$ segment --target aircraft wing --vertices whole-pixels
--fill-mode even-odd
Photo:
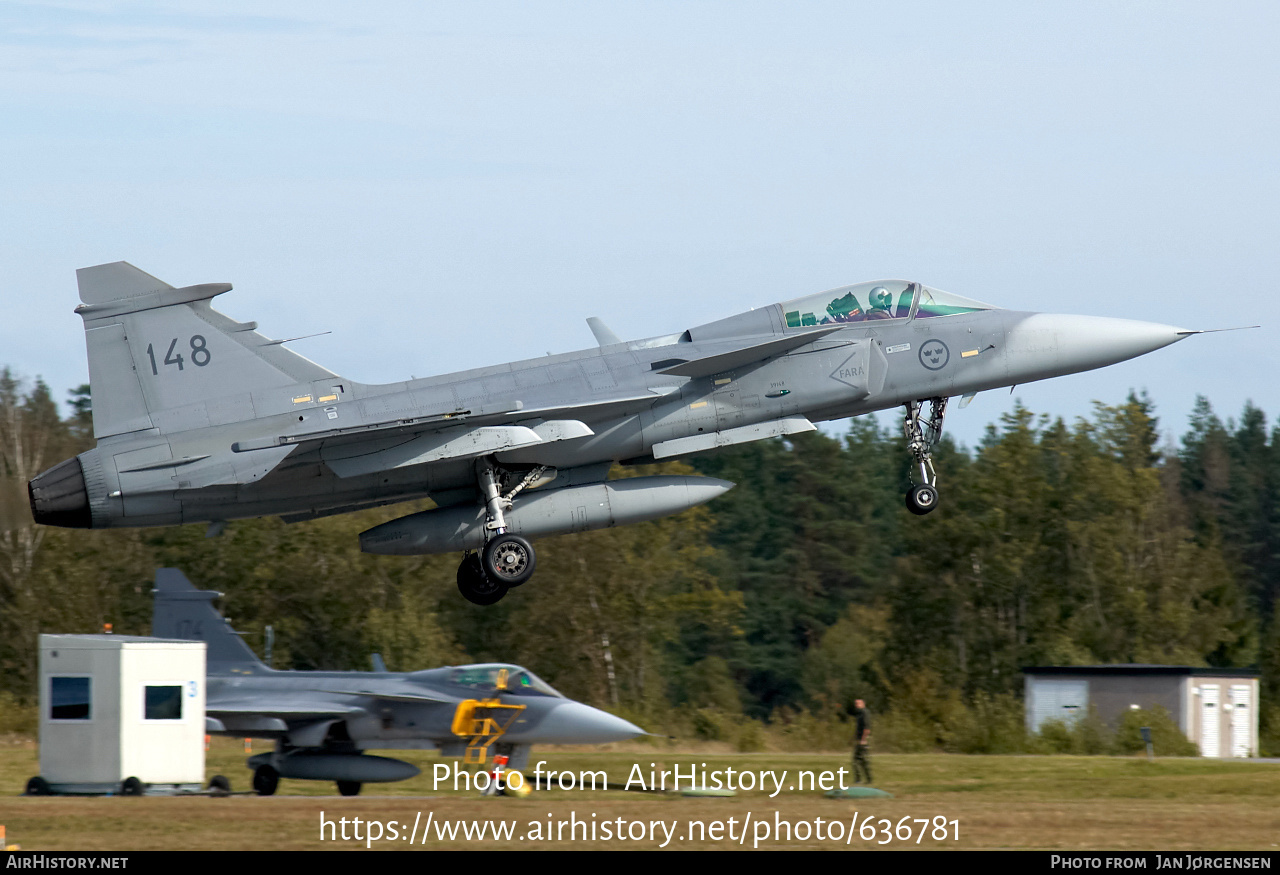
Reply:
[[[264,460],[262,465],[251,466],[255,481],[288,459],[297,459],[304,454],[314,462],[315,455],[340,477],[353,477],[399,467],[486,455],[496,452],[591,436],[595,432],[580,419],[557,417],[612,412],[628,407],[638,410],[659,400],[673,388],[663,387],[652,391],[622,395],[574,405],[527,409],[521,401],[502,402],[472,409],[299,433],[285,434],[234,442],[231,449],[240,458]],[[218,483],[183,476],[193,490]]]
[[[292,720],[346,717],[355,714],[363,713],[367,710],[357,705],[346,705],[325,699],[292,701],[270,701],[270,696],[264,693],[262,698],[211,702],[206,705],[206,713],[211,716],[246,717],[252,716]]]
[[[638,412],[679,388],[666,384],[642,391],[549,407],[529,408],[519,399],[497,399],[467,407],[360,424],[249,438],[232,443],[233,459],[200,457],[162,463],[184,466],[179,492],[197,492],[212,486],[245,484],[259,480],[279,467],[320,461],[341,478],[357,477],[392,469],[443,461],[474,458],[499,452],[591,436],[595,433],[582,419],[634,410]],[[699,378],[761,362],[807,345],[845,326],[839,325],[748,344],[690,360],[675,358],[654,363],[651,371],[660,376]]]
[[[834,326],[769,340],[690,360],[676,359],[656,363],[652,366],[659,374],[694,378],[709,376],[760,362],[816,341],[847,326],[840,324]]]
[[[355,688],[343,690],[321,690],[317,692],[354,696],[366,696],[384,700],[418,704],[442,704],[455,705],[461,700],[452,697],[422,693],[417,689],[379,688],[373,684],[363,688]]]

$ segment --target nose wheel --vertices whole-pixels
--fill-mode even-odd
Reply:
[[[936,488],[930,485],[913,485],[906,494],[906,506],[913,514],[924,515],[933,510],[938,500],[938,494]]]
[[[903,425],[908,447],[913,459],[913,480],[917,471],[922,482],[913,484],[905,496],[906,506],[911,513],[918,515],[929,514],[937,505],[939,498],[936,486],[937,478],[932,461],[932,450],[941,436],[947,398],[936,397],[922,401],[907,402]]]

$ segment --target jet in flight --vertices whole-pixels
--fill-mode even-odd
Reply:
[[[335,781],[341,795],[357,795],[363,783],[404,780],[418,774],[418,768],[404,761],[364,753],[376,749],[440,750],[441,755],[481,764],[492,755],[508,756],[511,769],[525,768],[533,744],[599,744],[629,739],[647,733],[625,720],[565,697],[524,667],[504,664],[465,665],[410,672],[388,672],[375,655],[376,672],[277,671],[263,664],[211,604],[221,593],[196,589],[179,569],[157,569],[152,635],[160,639],[203,640],[207,643],[206,722],[209,734],[272,739],[276,749],[249,758],[254,788],[260,795],[273,795],[281,777]]]
[[[586,320],[598,343],[594,348],[405,382],[371,386],[335,374],[210,306],[230,283],[174,287],[122,261],[77,271],[89,364],[95,448],[54,466],[29,482],[30,505],[37,523],[78,528],[142,527],[204,522],[215,534],[230,520],[276,514],[291,522],[428,497],[436,508],[390,521],[359,536],[364,552],[396,555],[461,552],[458,589],[472,603],[492,604],[533,575],[537,557],[530,539],[647,520],[683,511],[721,495],[734,484],[709,477],[658,475],[609,480],[613,465],[661,461],[745,442],[815,430],[815,423],[899,407],[914,474],[905,504],[916,515],[931,512],[940,500],[931,452],[941,434],[948,399],[990,390],[1098,368],[1148,353],[1199,332],[1144,321],[1006,310],[909,281],[889,280],[845,286],[646,339],[624,341],[595,317]]]

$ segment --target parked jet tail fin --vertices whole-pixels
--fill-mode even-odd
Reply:
[[[219,283],[176,288],[123,261],[77,270],[81,306],[77,308],[85,323],[95,438],[154,428],[164,432],[253,418],[252,391],[334,379],[334,374],[255,331],[256,323],[240,323],[211,308],[210,299],[231,289],[231,284]]]
[[[152,632],[155,637],[184,640],[201,640],[207,643],[207,661],[210,673],[225,673],[233,670],[266,671],[266,667],[212,605],[212,601],[222,595],[216,591],[198,590],[178,568],[161,568],[156,571]]]

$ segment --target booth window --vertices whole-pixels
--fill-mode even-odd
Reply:
[[[181,687],[177,685],[147,685],[145,689],[145,720],[180,720],[182,716],[182,710]]]
[[[88,720],[91,716],[91,690],[89,677],[50,677],[50,720]]]

